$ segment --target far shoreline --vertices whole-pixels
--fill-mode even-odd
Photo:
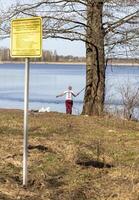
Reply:
[[[86,65],[86,63],[84,62],[32,62],[32,61],[29,63],[34,64],[40,64],[44,65],[42,64],[51,65],[56,65],[54,64],[59,65]],[[130,62],[132,61],[128,62],[122,62],[118,61],[120,62],[115,62],[109,61],[107,64],[107,65],[112,66],[126,66],[124,67],[130,66],[134,66],[132,67],[137,66],[135,67],[139,66],[139,63],[137,62]],[[0,65],[5,64],[23,64],[26,62],[20,61],[0,61]]]
[[[32,62],[32,61],[29,63],[34,64],[50,64],[65,65],[81,65],[79,64],[84,65],[87,63],[83,62]],[[12,62],[8,61],[0,61],[0,64],[22,64],[26,63],[22,61],[16,61],[18,62],[13,61],[15,62],[11,61]]]

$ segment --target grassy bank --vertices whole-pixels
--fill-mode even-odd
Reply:
[[[1,138],[0,143],[1,162],[0,167],[0,199],[5,200],[14,200],[18,199],[27,200],[109,200],[139,200],[139,122],[129,122],[124,120],[120,120],[108,116],[102,117],[70,116],[58,113],[30,113],[29,132],[29,143],[28,154],[29,175],[28,188],[22,188],[22,167],[23,115],[23,111],[7,110],[1,110],[0,119],[0,134]]]

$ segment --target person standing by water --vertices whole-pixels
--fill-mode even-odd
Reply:
[[[55,96],[58,97],[60,97],[66,95],[65,105],[66,107],[66,114],[72,114],[73,99],[73,95],[74,97],[78,96],[79,93],[75,94],[72,90],[72,86],[70,86],[67,88],[69,89],[59,95]]]

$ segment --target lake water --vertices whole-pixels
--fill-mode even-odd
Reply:
[[[49,107],[50,111],[65,112],[65,107],[64,103],[65,97],[56,98],[56,94],[57,95],[61,93],[67,89],[68,85],[72,85],[73,89],[75,93],[79,92],[85,85],[86,74],[85,65],[78,64],[78,65],[42,64],[31,64],[30,71],[30,96],[29,109],[39,109],[43,107],[45,108]],[[15,108],[24,109],[24,64],[0,64],[0,108]],[[121,97],[119,92],[119,88],[127,83],[131,85],[134,89],[139,86],[139,66],[117,66],[108,66],[106,72],[106,96],[105,100],[106,104],[112,106],[116,106],[121,105]],[[80,95],[75,98],[74,99],[73,114],[79,114],[82,110],[83,99],[84,95],[84,90]]]

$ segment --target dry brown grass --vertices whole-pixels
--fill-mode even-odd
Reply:
[[[1,110],[0,121],[0,134],[1,138],[0,145],[1,160],[0,169],[0,200],[58,200],[139,200],[139,122],[130,122],[113,118],[109,116],[99,117],[73,116],[57,113],[30,113],[29,118],[29,145],[28,165],[29,171],[28,175],[29,179],[27,188],[22,188],[22,167],[23,113],[22,111],[14,110]]]

